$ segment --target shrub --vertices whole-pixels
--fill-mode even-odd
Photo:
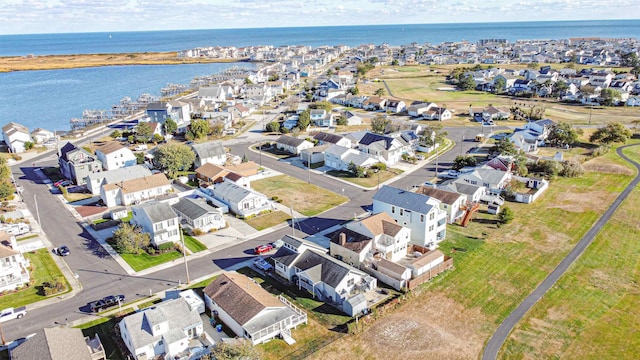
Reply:
[[[52,295],[64,291],[66,287],[65,286],[64,282],[60,279],[56,279],[52,282],[44,282],[42,286],[45,297],[46,296]]]
[[[561,176],[573,178],[582,176],[584,174],[584,170],[580,163],[577,161],[571,161],[564,163],[560,172]]]
[[[167,242],[169,243],[165,243],[158,245],[158,250],[161,252],[166,252],[166,251],[171,249],[175,247],[175,244],[172,242]]]
[[[199,236],[204,234],[204,231],[202,229],[196,228],[191,230],[193,231],[192,232],[194,236]]]

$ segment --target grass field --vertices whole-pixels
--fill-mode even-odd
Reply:
[[[180,258],[182,255],[179,251],[172,251],[157,255],[150,255],[146,253],[142,253],[138,255],[132,254],[119,254],[136,272],[158,265]]]
[[[288,207],[293,207],[294,210],[306,216],[313,216],[346,202],[348,198],[329,191],[295,178],[285,175],[279,175],[252,182],[252,187],[257,191],[266,195],[271,198],[275,198],[282,199],[282,204]]]
[[[183,234],[183,240],[184,238],[185,245],[192,253],[196,253],[207,249],[206,245],[203,244],[195,238],[187,234]]]
[[[40,249],[34,252],[26,253],[23,254],[30,262],[33,269],[31,276],[35,280],[33,285],[18,292],[4,295],[0,297],[0,309],[11,307],[18,307],[33,303],[47,298],[41,291],[41,287],[44,282],[51,282],[57,279],[61,279],[66,286],[67,290],[50,296],[59,296],[71,290],[71,288],[53,259],[47,249]]]
[[[404,171],[397,169],[390,169],[392,168],[372,174],[370,177],[364,177],[360,178],[354,177],[351,172],[345,171],[334,170],[327,172],[327,174],[334,177],[343,179],[344,180],[366,188],[372,188],[402,173]]]
[[[545,295],[516,327],[502,349],[501,358],[618,359],[636,359],[640,350],[640,314],[637,310],[640,275],[640,266],[638,262],[640,255],[640,224],[638,220],[640,213],[636,206],[640,200],[640,189],[636,188],[577,261],[549,292]],[[640,149],[634,147],[626,150],[627,155],[640,162]]]
[[[441,66],[377,67],[367,74],[367,78],[371,79],[376,78],[385,81],[391,90],[392,95],[407,102],[414,101],[428,101],[443,105],[451,110],[453,114],[452,120],[447,120],[447,125],[468,125],[470,120],[468,113],[469,106],[476,107],[483,107],[491,105],[507,109],[515,104],[525,107],[535,104],[546,107],[545,116],[555,121],[569,122],[575,124],[602,124],[614,121],[629,123],[639,118],[637,109],[626,107],[614,107],[590,108],[586,106],[561,103],[555,100],[547,98],[538,98],[530,99],[516,98],[505,95],[496,95],[485,92],[475,91],[444,91],[454,86],[446,83],[446,76],[455,68],[463,65],[439,65]],[[377,89],[385,87],[382,82],[358,83],[359,93],[372,95]],[[509,65],[509,68],[524,67],[521,65]],[[553,68],[558,68],[558,64],[552,64]]]
[[[439,358],[478,359],[486,341],[500,323],[555,267],[602,213],[634,175],[613,150],[602,158],[585,163],[586,173],[582,178],[568,179],[562,178],[552,181],[549,189],[533,204],[507,204],[516,214],[514,222],[497,228],[494,215],[479,213],[468,227],[449,226],[447,240],[440,244],[440,250],[454,258],[455,270],[447,272],[419,288],[412,298],[394,313],[373,324],[364,333],[338,340],[310,358],[315,359],[331,358],[338,359],[360,358],[367,359],[405,359]],[[530,356],[518,354],[506,358],[549,358],[536,352]],[[466,250],[452,252],[453,247]],[[538,343],[532,346],[546,345]]]
[[[245,222],[258,231],[278,225],[282,223],[291,219],[290,215],[284,212],[280,211],[275,211],[265,214],[256,216],[245,220]]]

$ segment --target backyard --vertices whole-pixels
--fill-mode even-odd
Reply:
[[[499,324],[515,307],[550,272],[586,232],[634,175],[628,166],[612,149],[606,156],[585,163],[586,174],[580,178],[559,178],[551,182],[550,188],[532,205],[508,203],[517,215],[511,224],[497,227],[495,217],[480,213],[466,229],[455,225],[448,227],[447,240],[440,244],[440,250],[454,258],[455,270],[447,272],[415,291],[411,299],[394,313],[369,327],[364,333],[337,341],[316,354],[312,359],[387,358],[421,359],[426,358],[455,358],[476,359],[481,354],[484,344]],[[539,358],[554,357],[542,352],[546,343],[534,343],[533,348],[510,342],[510,348],[517,350],[504,356],[508,358]],[[554,328],[556,323],[545,324],[532,321],[539,333],[526,333],[529,329],[516,333],[516,340],[532,335],[541,340],[564,330]],[[588,263],[608,264],[614,261],[615,253],[598,260],[599,254],[583,255],[582,260]],[[541,310],[537,314],[553,317],[563,313],[554,308],[559,305],[563,312],[567,310],[560,297],[549,305],[554,311]],[[595,326],[590,336],[580,343],[596,347],[599,341]],[[600,279],[599,274],[592,272],[588,276],[578,277],[581,281],[575,286],[594,287],[583,281]],[[628,320],[619,315],[616,319],[629,328],[637,323],[637,319]],[[637,249],[623,255],[623,259],[637,259]],[[633,289],[636,284],[627,280],[615,281]],[[572,318],[568,323],[579,326],[584,323],[579,319]],[[600,283],[601,289],[609,286],[608,275]],[[557,291],[567,296],[583,299],[572,291],[568,293]],[[636,275],[635,262],[623,261],[633,268],[633,279]],[[627,299],[627,304],[621,303],[617,314],[630,305]],[[597,326],[607,326],[603,320]]]
[[[280,175],[251,182],[252,188],[261,193],[273,199],[280,199],[283,205],[296,211],[306,216],[314,216],[325,211],[348,201],[348,198],[329,191],[312,184],[303,181],[286,175]]]

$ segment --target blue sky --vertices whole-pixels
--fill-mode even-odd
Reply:
[[[389,24],[452,23],[477,22],[559,20],[595,20],[640,19],[640,1],[634,0],[498,0],[312,0],[305,1],[291,0],[61,0],[0,0],[0,34],[54,33],[71,32],[104,32],[158,30],[314,26]]]

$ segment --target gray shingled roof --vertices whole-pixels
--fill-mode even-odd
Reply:
[[[282,135],[276,140],[276,144],[277,143],[289,146],[297,147],[306,141],[307,140],[297,138],[290,136],[286,135]]]
[[[184,197],[176,204],[172,205],[173,209],[180,213],[184,216],[190,219],[194,220],[211,213],[220,213],[219,210],[207,204],[206,202],[199,199],[195,199]]]
[[[108,171],[104,171],[90,174],[88,176],[90,182],[94,180],[103,179],[105,184],[113,183],[130,180],[152,175],[151,171],[143,165],[134,165],[124,168],[120,168]]]
[[[193,150],[200,159],[204,159],[212,157],[225,155],[226,153],[221,141],[214,141],[205,143],[197,144],[192,144],[191,146]]]
[[[167,301],[164,301],[152,308],[127,316],[122,320],[125,324],[130,334],[130,339],[134,348],[140,348],[155,343],[163,337],[167,339],[174,339],[180,334],[170,331],[169,333],[152,335],[151,329],[153,325],[166,321],[168,322],[168,328],[177,330],[203,323],[196,309],[191,311],[185,299],[179,298]]]
[[[26,341],[11,352],[12,359],[21,360],[30,360],[34,359],[43,360],[92,360],[81,329],[57,327],[55,328],[46,328],[36,333],[36,335]]]
[[[214,194],[223,194],[231,201],[235,203],[239,202],[251,194],[260,194],[252,190],[245,188],[234,183],[229,181],[225,181],[214,186]]]
[[[406,209],[420,213],[425,214],[431,210],[433,206],[427,203],[430,197],[425,195],[415,193],[401,189],[385,185],[374,195],[373,200],[397,206],[401,208]]]
[[[314,140],[315,139],[322,142],[335,144],[341,140],[343,139],[343,137],[339,135],[330,133],[322,132],[320,132],[314,136]]]
[[[163,203],[150,202],[144,204],[133,206],[134,214],[136,210],[147,214],[152,223],[156,223],[176,218],[177,216],[169,204]]]
[[[334,288],[338,286],[339,284],[350,271],[348,265],[341,262],[340,261],[329,256],[323,255],[311,250],[305,250],[299,258],[292,265],[304,271],[311,270],[308,274],[311,276],[314,281],[321,281]]]

